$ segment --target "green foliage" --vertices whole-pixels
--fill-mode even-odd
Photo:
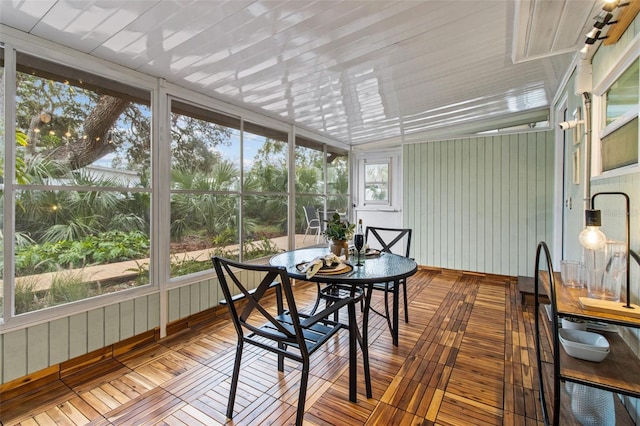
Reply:
[[[116,231],[110,231],[87,237],[80,240],[66,240],[53,243],[36,244],[16,251],[16,276],[53,271],[56,266],[65,268],[72,267],[81,267],[97,263],[111,263],[148,257],[149,249],[149,238],[144,234],[138,231],[127,233]]]
[[[22,279],[16,283],[14,296],[15,298],[15,311],[16,315],[22,314],[37,309],[41,302],[38,298],[36,291],[38,280],[34,277]]]
[[[280,252],[279,248],[268,238],[264,238],[258,241],[246,242],[243,246],[244,256],[245,260],[255,259],[275,254]]]
[[[74,271],[61,271],[53,277],[51,286],[47,295],[48,306],[53,306],[57,305],[85,299],[90,296],[90,284],[85,281],[82,272]]]
[[[171,276],[181,276],[206,270],[213,268],[211,262],[209,258],[204,259],[192,258],[184,255],[181,259],[177,256],[172,256],[171,263]]]
[[[148,284],[150,280],[149,277],[149,266],[148,262],[141,263],[136,261],[136,268],[130,268],[125,271],[132,272],[136,272],[136,276],[135,280],[137,285],[144,285]]]
[[[333,240],[347,240],[351,239],[355,229],[355,224],[351,224],[347,221],[342,221],[338,213],[334,213],[332,218],[327,221],[326,229],[323,233],[328,239]]]

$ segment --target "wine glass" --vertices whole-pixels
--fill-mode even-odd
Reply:
[[[362,266],[362,264],[360,260],[360,255],[361,251],[364,246],[364,235],[362,234],[355,234],[354,237],[354,246],[357,251],[357,262],[356,266]]]

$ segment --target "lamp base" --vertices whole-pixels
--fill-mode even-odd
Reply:
[[[640,318],[640,306],[634,304],[630,304],[631,308],[625,307],[625,303],[584,297],[579,297],[579,304],[585,309],[612,314],[636,318]]]

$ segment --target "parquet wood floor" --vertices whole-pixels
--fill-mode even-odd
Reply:
[[[370,356],[374,398],[366,399],[360,362],[358,403],[348,400],[347,332],[342,332],[324,350],[313,356],[306,404],[305,425],[542,425],[537,395],[531,308],[522,310],[514,278],[489,276],[451,271],[422,270],[409,279],[410,323],[400,323],[400,346],[394,347],[384,319],[373,315],[370,321]],[[223,425],[294,424],[300,366],[287,361],[284,373],[278,373],[274,355],[251,347],[245,350],[233,421],[225,416],[236,339],[232,324],[221,318],[214,323],[188,330],[67,377],[35,392],[1,403],[0,418],[5,425],[133,425],[148,424],[171,425]],[[296,296],[300,306],[311,306],[315,296],[315,284],[297,282]],[[376,293],[374,303],[381,305],[382,299]]]

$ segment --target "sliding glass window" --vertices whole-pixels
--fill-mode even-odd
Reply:
[[[149,92],[69,67],[18,52],[17,57],[15,174],[13,178],[15,202],[15,314],[19,314],[144,285],[149,283],[150,212],[151,194],[150,181],[151,117]]]

